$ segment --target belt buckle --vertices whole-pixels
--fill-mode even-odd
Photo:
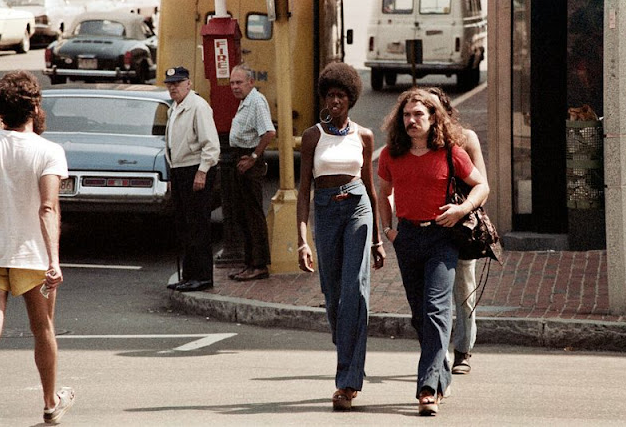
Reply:
[[[350,194],[348,193],[340,193],[338,194],[337,194],[332,197],[334,201],[341,201],[346,199],[350,197]]]
[[[424,221],[426,222],[422,222],[418,225],[420,225],[420,227],[427,227],[433,224],[433,221]]]

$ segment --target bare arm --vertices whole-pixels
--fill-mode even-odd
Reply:
[[[374,185],[372,160],[374,143],[374,137],[372,132],[368,129],[360,127],[360,136],[363,142],[363,166],[361,170],[361,177],[364,184],[370,200],[373,215],[372,248],[372,254],[374,258],[374,268],[377,269],[383,266],[386,254],[382,246],[377,244],[382,242],[379,230],[379,220],[377,194]]]
[[[40,201],[39,215],[41,230],[49,261],[48,269],[46,273],[46,286],[51,289],[56,288],[63,280],[62,274],[59,263],[60,216],[60,209],[58,196],[60,185],[60,177],[56,175],[43,175],[39,181]]]
[[[315,127],[311,127],[305,131],[302,137],[301,149],[300,184],[297,197],[297,217],[298,249],[299,268],[304,271],[309,272],[313,271],[313,263],[312,252],[308,244],[307,237],[307,231],[310,206],[310,194],[313,176],[313,159],[316,146],[320,136],[319,129]]]
[[[472,187],[471,191],[464,202],[460,205],[452,204],[447,204],[439,208],[444,212],[435,219],[438,224],[445,227],[452,227],[462,218],[477,207],[482,205],[486,199],[489,193],[489,187],[485,178],[475,166],[468,177],[463,180]]]
[[[269,131],[262,135],[259,143],[254,152],[257,156],[261,156],[269,144],[274,138],[277,132],[273,131]],[[240,173],[244,173],[253,166],[256,161],[253,157],[245,155],[241,157],[237,165],[237,167]]]
[[[464,129],[463,132],[466,138],[466,142],[463,146],[463,148],[468,154],[471,160],[474,165],[478,170],[483,177],[487,180],[487,174],[486,167],[483,156],[480,144],[478,137],[474,131],[468,129]],[[483,205],[486,200],[483,202]]]

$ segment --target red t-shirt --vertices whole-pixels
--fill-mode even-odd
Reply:
[[[393,187],[396,210],[396,215],[400,218],[419,221],[429,221],[443,213],[439,208],[446,204],[446,189],[448,181],[448,168],[446,155],[447,149],[432,150],[421,156],[415,156],[409,152],[397,158],[391,158],[387,146],[382,151],[379,159],[378,172],[379,177],[391,183]],[[452,146],[452,156],[456,176],[464,180],[469,176],[474,167],[467,153],[457,146]]]

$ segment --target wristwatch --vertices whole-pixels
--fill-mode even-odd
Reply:
[[[258,156],[255,152],[252,152],[250,156],[252,156],[250,157],[255,160],[259,157]]]

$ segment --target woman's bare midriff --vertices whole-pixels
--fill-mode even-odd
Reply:
[[[315,188],[323,189],[324,188],[332,188],[341,186],[360,179],[360,177],[348,175],[325,175],[319,177],[314,180],[315,184]]]

